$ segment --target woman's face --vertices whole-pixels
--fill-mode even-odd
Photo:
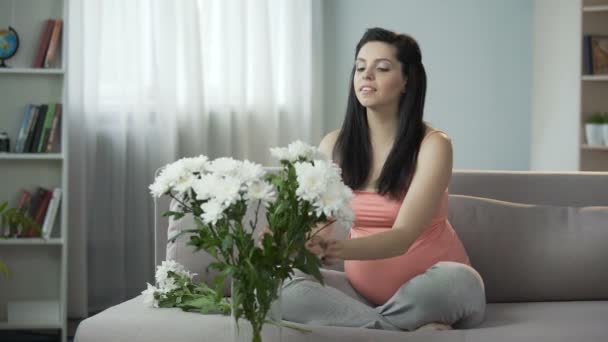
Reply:
[[[402,65],[396,58],[396,48],[388,43],[373,41],[365,44],[360,49],[355,62],[355,71],[353,80],[353,84],[356,96],[359,101],[364,107],[373,109],[392,108],[398,105],[399,99],[405,88],[406,80],[402,75]]]

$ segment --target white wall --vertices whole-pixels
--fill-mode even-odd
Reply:
[[[580,132],[579,128],[580,96],[581,36],[581,0],[535,0],[534,23],[534,43],[532,106],[531,122],[532,128],[531,151],[531,170],[551,170],[574,171],[579,169],[579,151]]]
[[[343,119],[355,46],[366,28],[378,26],[410,34],[417,39],[421,47],[428,78],[425,119],[435,126],[446,131],[454,139],[454,167],[460,169],[485,169],[528,170],[530,165],[530,120],[532,69],[532,30],[533,0],[523,0],[324,0],[323,4],[324,56],[324,127],[327,132],[339,127]]]

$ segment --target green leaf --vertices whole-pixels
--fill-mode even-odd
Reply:
[[[233,237],[230,235],[228,235],[224,237],[222,243],[222,249],[228,251],[229,251],[233,248],[234,242]]]
[[[10,272],[6,264],[1,260],[0,261],[0,273],[4,274],[6,277],[10,277]]]
[[[5,210],[8,205],[8,202],[6,201],[1,204],[0,205],[0,213],[1,213]]]
[[[321,284],[324,284],[322,276],[320,269],[321,263],[317,256],[305,249],[303,249],[296,259],[294,267],[300,269],[302,272],[313,275]]]

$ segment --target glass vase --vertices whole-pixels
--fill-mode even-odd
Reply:
[[[281,293],[282,281],[278,286],[277,291],[278,297],[271,303],[270,308],[266,315],[266,321],[263,326],[259,336],[254,336],[252,325],[245,317],[241,317],[237,322],[235,315],[235,305],[232,300],[231,320],[232,332],[234,342],[281,342],[282,334],[282,329],[280,325],[282,320],[281,303]],[[238,280],[232,279],[231,284],[231,291],[233,299],[237,294],[237,290],[234,285]]]

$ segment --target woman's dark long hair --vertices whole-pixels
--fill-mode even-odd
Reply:
[[[355,58],[364,44],[374,41],[388,43],[396,48],[396,57],[402,65],[403,76],[407,78],[405,92],[401,94],[398,112],[399,120],[394,143],[381,172],[377,186],[377,191],[383,195],[387,194],[393,198],[400,198],[405,192],[409,186],[415,167],[419,149],[425,130],[423,119],[423,112],[426,90],[426,73],[421,61],[421,52],[418,44],[414,38],[404,34],[400,34],[380,28],[371,28],[366,31],[356,47]],[[372,159],[372,151],[366,109],[356,98],[353,82],[355,74],[355,67],[353,65],[346,113],[344,121],[333,151],[333,157],[341,167],[343,179],[346,185],[356,190],[364,186],[370,174]]]

